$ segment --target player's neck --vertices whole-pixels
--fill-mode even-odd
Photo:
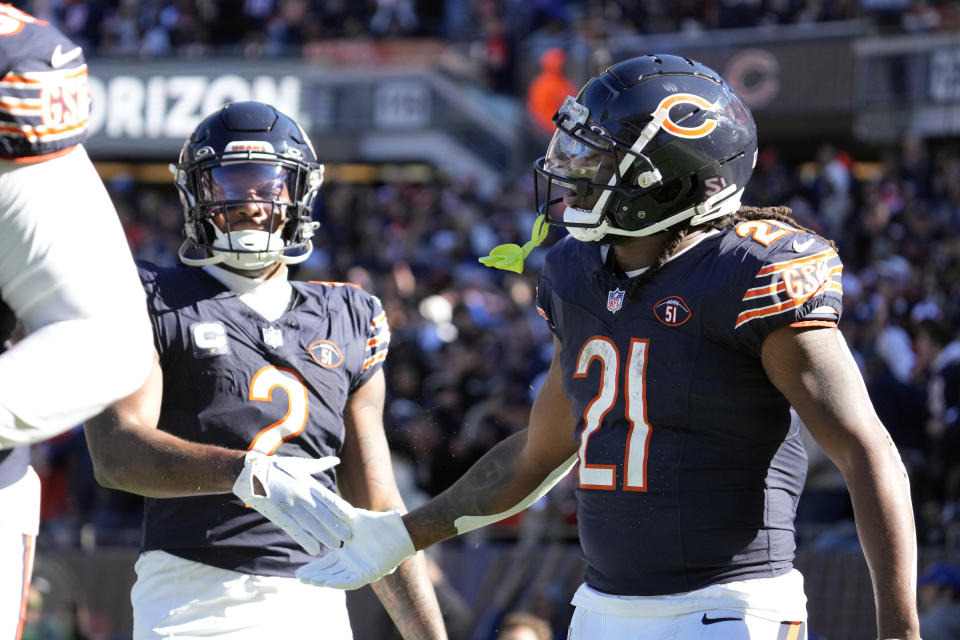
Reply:
[[[608,236],[614,249],[617,264],[621,270],[627,273],[649,267],[655,262],[665,246],[673,236],[674,232],[669,230],[649,236],[636,237],[620,236]],[[704,232],[700,228],[686,233],[677,249],[678,253],[697,240]]]
[[[607,237],[611,242],[618,267],[625,272],[629,272],[646,268],[653,264],[672,234],[667,231],[649,236],[635,237],[611,235]]]

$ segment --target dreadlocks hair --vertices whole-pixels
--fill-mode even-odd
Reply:
[[[684,238],[692,231],[703,228],[719,230],[745,221],[756,220],[773,220],[785,223],[797,229],[819,237],[836,250],[836,244],[831,240],[797,223],[792,216],[792,210],[785,206],[756,207],[752,206],[741,206],[735,213],[692,227],[688,220],[674,230],[673,234],[665,244],[657,258],[646,271],[632,279],[627,292],[627,296],[632,299],[638,297],[645,285],[651,281],[666,262],[675,254]]]

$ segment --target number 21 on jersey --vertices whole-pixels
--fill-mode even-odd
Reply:
[[[615,344],[608,337],[594,336],[585,343],[579,354],[574,378],[585,378],[594,362],[598,362],[601,369],[601,384],[599,392],[587,406],[584,412],[584,428],[581,434],[579,450],[579,483],[581,488],[616,490],[616,465],[593,465],[586,462],[590,438],[601,426],[603,419],[616,403],[620,370],[620,354]],[[649,350],[649,339],[632,338],[630,344],[624,374],[626,417],[630,426],[625,445],[623,490],[643,492],[647,490],[647,457],[651,428],[647,420],[645,389],[646,366]]]

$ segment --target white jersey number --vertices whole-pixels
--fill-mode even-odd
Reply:
[[[601,426],[604,417],[615,404],[618,392],[619,364],[620,357],[617,348],[609,338],[597,336],[589,339],[580,351],[575,378],[585,378],[592,363],[599,360],[601,368],[601,386],[599,392],[589,404],[584,412],[584,428],[581,434],[579,452],[579,483],[581,488],[614,490],[616,486],[616,465],[593,465],[586,463],[590,436]],[[650,340],[633,338],[631,342],[624,377],[624,387],[626,395],[626,416],[630,425],[625,450],[623,487],[625,491],[647,491],[647,456],[651,427],[647,420],[645,396],[645,376]]]
[[[296,436],[302,432],[307,422],[309,403],[307,389],[294,371],[268,366],[259,370],[253,377],[250,385],[249,396],[252,401],[271,402],[274,389],[279,387],[286,393],[288,400],[288,410],[283,418],[260,431],[247,449],[272,454],[285,441]]]

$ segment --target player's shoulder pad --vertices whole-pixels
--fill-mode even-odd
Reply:
[[[378,297],[367,291],[359,284],[346,282],[322,281],[301,281],[304,285],[300,290],[309,296],[314,296],[328,304],[346,303],[349,308],[365,308],[369,307],[371,311],[379,313],[382,309],[382,304]]]
[[[325,281],[301,281],[305,284],[304,289],[307,293],[330,299],[331,298],[350,299],[354,300],[371,296],[359,284],[347,282]]]
[[[218,288],[223,286],[200,268],[180,265],[169,267],[162,266],[142,260],[137,260],[136,265],[141,282],[149,300],[154,301],[162,299],[166,305],[177,307],[192,303],[211,292],[211,287]]]
[[[826,239],[814,233],[778,220],[750,220],[737,223],[725,230],[724,245],[741,260],[747,255],[764,264],[785,263],[797,260],[839,260],[836,251]]]
[[[558,283],[563,274],[568,274],[577,269],[582,260],[582,252],[588,247],[593,248],[592,243],[584,243],[568,235],[557,242],[548,250],[540,274],[541,278]]]

